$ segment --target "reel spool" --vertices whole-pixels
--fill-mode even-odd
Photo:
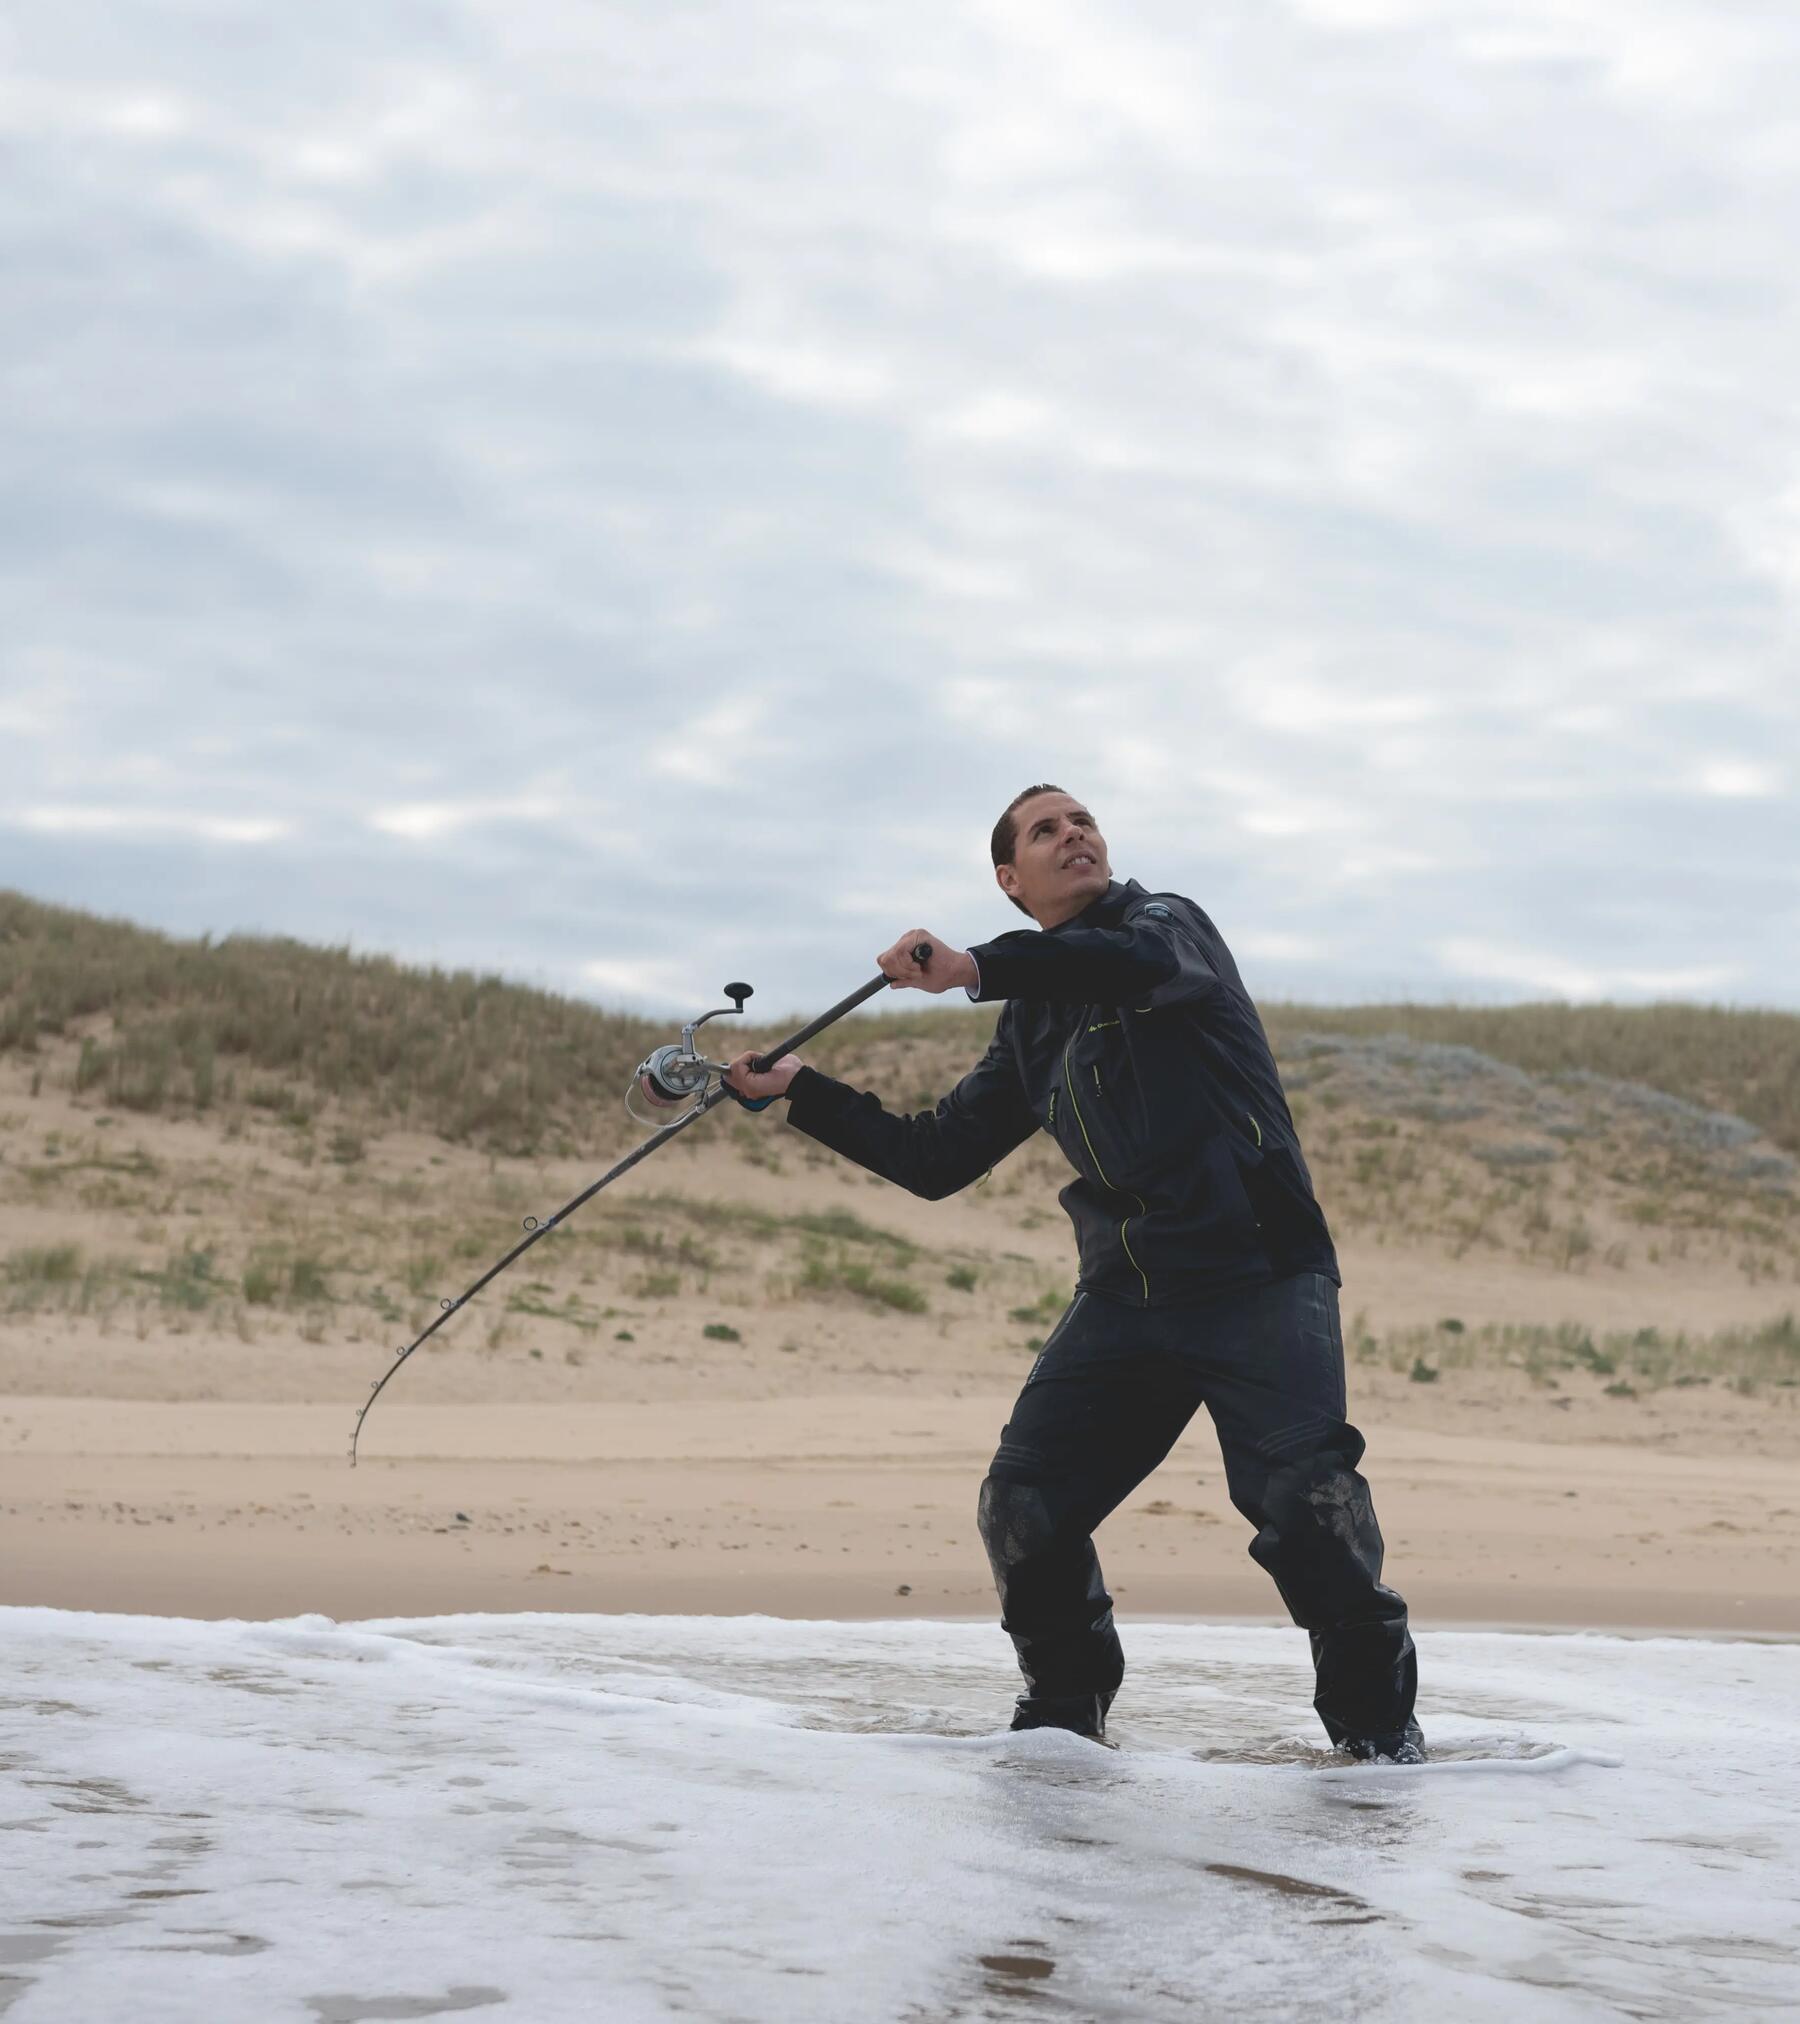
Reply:
[[[666,1044],[654,1050],[636,1072],[637,1087],[646,1102],[658,1109],[679,1109],[704,1091],[710,1078],[708,1066],[676,1044]]]

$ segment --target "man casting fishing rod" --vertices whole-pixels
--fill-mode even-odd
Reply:
[[[991,1046],[935,1110],[903,1117],[788,1053],[760,1074],[750,1052],[733,1060],[727,1080],[747,1100],[786,1096],[793,1125],[854,1162],[931,1200],[965,1188],[1041,1128],[1053,1136],[1076,1173],[1060,1197],[1074,1225],[1081,1262],[1076,1293],[1030,1371],[980,1492],[979,1525],[1025,1682],[1012,1728],[1059,1727],[1103,1741],[1106,1714],[1123,1677],[1123,1658],[1091,1533],[1164,1459],[1199,1405],[1213,1415],[1233,1503],[1257,1529],[1249,1548],[1312,1643],[1318,1712],[1333,1743],[1357,1756],[1420,1762],[1415,1653],[1402,1597],[1380,1582],[1383,1547],[1367,1484],[1357,1470],[1365,1440],[1347,1420],[1336,1259],[1260,1019],[1218,930],[1192,900],[1112,879],[1104,838],[1082,803],[1043,784],[1015,797],[992,832],[997,884],[1037,925],[962,951],[928,930],[911,930],[878,960],[894,987],[1004,1001]]]

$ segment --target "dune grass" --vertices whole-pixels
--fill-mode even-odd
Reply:
[[[445,1138],[517,1155],[590,1143],[596,1119],[610,1121],[634,1064],[661,1033],[643,1021],[483,975],[410,968],[384,957],[247,935],[185,940],[0,892],[0,1051],[34,1052],[50,1037],[80,1034],[70,1086],[114,1109],[151,1113],[256,1110],[303,1130],[327,1103],[352,1106],[375,1125],[412,1123]],[[329,1155],[346,1166],[362,1159],[363,1134],[340,1122]]]
[[[388,959],[257,937],[183,940],[0,892],[0,1053],[92,1115],[92,1128],[28,1131],[23,1110],[0,1137],[0,1197],[59,1212],[94,1246],[93,1215],[114,1215],[137,1236],[130,1266],[50,1245],[0,1261],[0,1296],[15,1309],[130,1299],[181,1315],[373,1305],[385,1319],[454,1290],[559,1198],[517,1161],[606,1157],[633,1135],[618,1100],[632,1067],[665,1027],[487,976],[407,968]],[[1729,1259],[1750,1283],[1800,1282],[1800,1192],[1792,1159],[1756,1142],[1757,1132],[1800,1147],[1800,1017],[1689,1006],[1273,1006],[1264,1007],[1322,1202],[1341,1237],[1515,1257],[1573,1274],[1633,1271],[1699,1256]],[[1035,1302],[1041,1276],[1002,1286],[959,1246],[926,1258],[908,1237],[843,1207],[807,1210],[683,1195],[678,1182],[698,1132],[657,1167],[671,1187],[622,1195],[559,1237],[643,1299],[665,1299],[758,1269],[793,1291],[928,1312],[919,1266],[959,1296],[946,1309],[994,1307],[1019,1328],[1047,1329],[1064,1297]],[[989,1044],[995,1008],[918,1004],[848,1019],[807,1048],[809,1058],[905,1110],[932,1106]],[[1059,1220],[1052,1200],[1068,1169],[1040,1134],[979,1185],[1023,1231]],[[774,1114],[727,1114],[699,1128],[759,1168],[839,1164]],[[384,1160],[382,1138],[401,1126],[488,1154],[488,1174],[443,1193],[444,1150]],[[219,1143],[163,1138],[148,1149],[123,1143],[143,1115],[205,1121]],[[756,1045],[780,1038],[786,1017],[742,1033]],[[208,1233],[171,1255],[189,1215]]]
[[[1669,1387],[1717,1383],[1742,1392],[1800,1390],[1800,1317],[1791,1311],[1761,1325],[1706,1332],[1670,1331],[1648,1326],[1632,1331],[1595,1331],[1581,1324],[1488,1324],[1471,1328],[1452,1318],[1431,1326],[1392,1331],[1377,1337],[1359,1316],[1348,1331],[1351,1353],[1358,1361],[1382,1363],[1421,1382],[1433,1382],[1445,1371],[1506,1367],[1524,1371],[1537,1384],[1553,1386],[1570,1373],[1606,1379],[1613,1396],[1628,1397]]]
[[[853,1257],[840,1247],[834,1252],[814,1243],[807,1247],[794,1287],[803,1294],[819,1296],[847,1294],[871,1304],[910,1314],[924,1314],[930,1305],[924,1293],[908,1280],[878,1273],[866,1258]]]
[[[386,957],[248,935],[184,940],[0,890],[0,1050],[30,1053],[59,1035],[76,1044],[70,1086],[117,1109],[151,1112],[258,1111],[304,1132],[328,1105],[358,1114],[335,1118],[326,1157],[348,1166],[362,1160],[365,1128],[407,1122],[454,1140],[518,1155],[622,1137],[614,1118],[630,1071],[664,1026],[486,975],[407,967]],[[1785,1148],[1800,1152],[1800,1015],[1677,1004],[1645,1006],[1534,1004],[1497,1007],[1408,1004],[1320,1007],[1271,1002],[1262,1009],[1278,1054],[1285,1057],[1310,1033],[1382,1036],[1470,1048],[1536,1075],[1604,1074],[1745,1118]],[[930,1007],[849,1019],[808,1049],[825,1068],[879,1075],[887,1101],[904,1108],[929,1107],[978,1056],[993,1033],[994,1009]],[[760,1043],[780,1038],[784,1020],[745,1031]]]
[[[258,1245],[240,1271],[228,1266],[214,1247],[190,1244],[166,1253],[158,1262],[113,1255],[90,1258],[80,1245],[71,1243],[45,1247],[20,1247],[0,1258],[0,1311],[17,1314],[46,1312],[108,1313],[124,1305],[154,1305],[193,1314],[231,1303],[293,1311],[330,1305],[335,1297],[326,1261],[308,1251]]]
[[[1400,1003],[1327,1008],[1273,1002],[1260,1008],[1278,1054],[1304,1032],[1325,1032],[1364,1037],[1399,1033],[1415,1041],[1469,1047],[1535,1075],[1551,1076],[1582,1072],[1637,1082],[1670,1096],[1743,1117],[1788,1151],[1800,1152],[1800,1014],[1675,1003],[1634,1006],[1539,1003],[1492,1007]]]

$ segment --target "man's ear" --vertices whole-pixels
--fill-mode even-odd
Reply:
[[[1000,889],[1011,899],[1017,899],[1019,882],[1017,872],[1011,864],[1002,864],[995,867],[995,876]]]

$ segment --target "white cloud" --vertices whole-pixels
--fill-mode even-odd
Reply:
[[[1775,797],[1783,791],[1785,775],[1782,769],[1766,762],[1746,759],[1721,757],[1705,762],[1700,768],[1698,781],[1701,791],[1707,795],[1730,799]]]
[[[1800,617],[1800,481],[1785,484],[1771,497],[1758,497],[1744,501],[1729,514],[1729,531],[1748,565],[1775,585],[1796,615]]]
[[[1453,713],[1454,700],[1440,693],[1383,691],[1378,673],[1369,679],[1350,669],[1334,681],[1318,676],[1266,668],[1252,662],[1233,678],[1234,707],[1246,720],[1274,731],[1318,736],[1355,729],[1417,726],[1446,718]]]
[[[894,372],[884,360],[823,339],[740,335],[728,328],[691,347],[691,356],[698,362],[716,365],[783,399],[820,407],[854,409],[882,403],[894,392]]]
[[[1270,962],[1293,962],[1324,965],[1330,959],[1330,944],[1320,936],[1273,930],[1253,930],[1239,936],[1236,941],[1236,952],[1243,957]]]
[[[974,443],[1005,446],[1041,442],[1052,434],[1057,418],[1052,404],[1021,391],[998,388],[985,390],[947,412],[936,425],[944,434]]]
[[[467,830],[502,823],[552,824],[569,811],[565,800],[552,795],[530,795],[512,798],[412,802],[376,809],[366,817],[369,826],[381,833],[414,842],[431,843],[457,835]]]
[[[5,824],[41,835],[83,837],[131,836],[184,838],[208,844],[266,845],[293,837],[297,825],[281,818],[92,805],[42,804],[24,807],[0,819]]]
[[[581,980],[606,1001],[651,1006],[673,1004],[695,1012],[709,1008],[701,1002],[710,990],[693,967],[675,959],[623,958],[584,959],[576,967]]]
[[[140,94],[113,101],[97,108],[97,124],[114,133],[147,142],[165,141],[186,132],[192,123],[188,110],[170,98],[151,94]]]
[[[1027,579],[1018,563],[1004,564],[915,542],[891,542],[869,551],[869,563],[930,595],[958,600],[1012,602],[1027,594]]]
[[[1715,997],[1730,990],[1740,973],[1731,965],[1698,965],[1667,967],[1601,966],[1579,962],[1558,953],[1459,937],[1437,943],[1436,952],[1449,973],[1487,985],[1580,1001],[1620,998],[1678,998]]]
[[[708,707],[686,708],[677,694],[659,715],[676,726],[671,733],[650,747],[646,756],[651,770],[668,779],[708,790],[742,783],[784,748],[782,698],[777,690],[730,695]]]

